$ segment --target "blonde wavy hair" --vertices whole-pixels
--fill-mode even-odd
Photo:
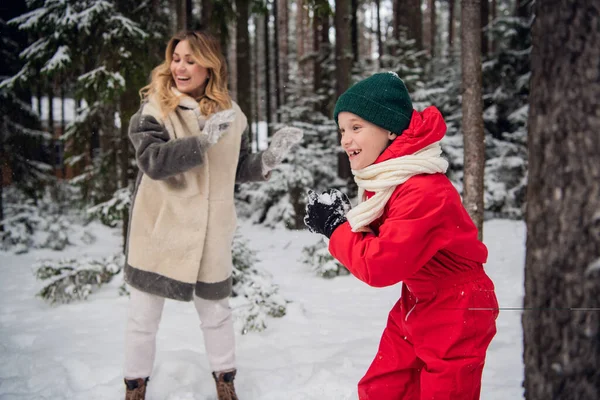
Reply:
[[[152,72],[150,84],[142,88],[139,92],[142,100],[156,94],[162,113],[166,116],[178,106],[179,98],[171,89],[176,86],[170,68],[175,48],[179,42],[187,40],[192,51],[192,58],[199,65],[208,69],[209,76],[204,95],[194,100],[198,101],[200,110],[203,115],[208,116],[218,111],[231,108],[232,104],[227,86],[228,78],[226,63],[221,51],[219,41],[207,32],[201,31],[184,31],[176,34],[169,40],[165,53],[165,61],[155,68]]]

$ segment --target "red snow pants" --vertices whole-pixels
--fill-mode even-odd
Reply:
[[[366,374],[358,384],[359,400],[474,400],[480,398],[481,380],[487,347],[496,333],[495,321],[498,315],[498,305],[492,282],[482,270],[472,280],[458,284],[448,280],[436,284],[403,284],[401,297],[389,314],[388,322],[382,336],[377,354]]]

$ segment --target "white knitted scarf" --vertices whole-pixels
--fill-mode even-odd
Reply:
[[[423,174],[445,173],[448,167],[448,161],[441,157],[442,152],[440,142],[436,142],[412,154],[392,159],[366,167],[360,170],[352,170],[355,181],[360,189],[358,195],[361,202],[347,213],[346,217],[350,224],[353,232],[369,231],[368,225],[382,215],[385,206],[397,186],[405,182],[413,176]],[[364,191],[376,192],[370,199],[364,201]]]

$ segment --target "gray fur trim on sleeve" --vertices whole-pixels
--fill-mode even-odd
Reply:
[[[251,181],[262,181],[267,180],[270,176],[270,174],[263,174],[262,157],[263,152],[255,153],[251,153],[251,149],[249,141],[249,129],[247,126],[242,136],[240,148],[239,158],[236,173],[236,182],[241,183]]]
[[[159,180],[168,178],[202,164],[205,160],[205,153],[208,148],[209,144],[204,136],[195,136],[171,139],[166,129],[151,115],[142,115],[141,110],[131,118],[129,128],[129,137],[135,149],[136,160],[140,169],[152,179]]]

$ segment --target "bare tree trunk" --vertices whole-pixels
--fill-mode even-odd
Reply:
[[[463,202],[478,230],[480,240],[483,233],[483,214],[484,210],[483,191],[485,156],[482,93],[481,48],[480,5],[479,0],[462,0],[461,42],[462,46],[461,57],[463,94],[462,99],[462,126],[464,137],[464,183]]]
[[[186,30],[190,30],[194,29],[193,12],[192,14],[193,8],[193,4],[192,0],[186,0],[185,7],[186,22],[185,27]]]
[[[490,5],[491,11],[491,22],[494,22],[497,16],[497,7],[496,0],[492,0]],[[493,37],[492,35],[490,38],[490,51],[495,54],[496,48],[496,43]]]
[[[376,38],[374,30],[374,20],[368,21],[367,12],[367,8],[371,8],[369,11],[372,16],[372,4],[364,5],[359,4],[358,11],[358,30],[359,52],[363,59],[369,59],[374,52],[374,47],[375,47],[373,39]]]
[[[5,162],[6,158],[4,154],[4,132],[7,132],[8,130],[7,122],[5,118],[2,118],[2,125],[0,131],[0,233],[5,231],[4,225],[2,222],[4,219],[3,196],[4,180],[4,168],[8,166],[8,163]]]
[[[531,14],[530,10],[531,4],[533,0],[516,0],[515,3],[515,16],[525,18],[530,16]]]
[[[323,84],[323,78],[325,78],[326,74],[321,68],[322,63],[328,58],[331,50],[331,45],[329,36],[331,8],[327,0],[316,0],[320,7],[319,18],[320,31],[318,34],[315,30],[315,36],[317,36],[319,50],[315,64],[315,71],[319,71],[318,83],[315,83],[315,92],[320,89]],[[328,90],[324,91],[326,97],[319,102],[318,109],[324,116],[331,116],[331,96]]]
[[[304,25],[303,30],[304,33],[303,38],[305,52],[305,56],[310,55],[312,46],[312,37],[311,20],[309,10],[309,4],[308,0],[305,0],[305,5],[303,9],[303,21]],[[312,62],[310,61],[310,57],[306,57],[306,59],[303,65],[303,76],[308,80],[312,74]]]
[[[121,123],[119,143],[119,188],[123,189],[129,187],[129,164],[131,151],[130,150],[130,141],[128,135],[128,124],[126,124],[137,110],[139,105],[139,97],[136,89],[129,88],[120,96],[120,113]],[[125,249],[129,222],[129,210],[125,207],[122,212],[123,226],[122,225],[123,245],[123,249]]]
[[[397,26],[396,28],[398,32],[395,37],[398,39],[400,30],[403,26],[406,30],[407,38],[415,40],[415,44],[418,49],[423,49],[423,37],[422,21],[421,0],[397,0],[397,6],[396,15]]]
[[[50,134],[50,135],[54,140],[54,129],[55,125],[54,112],[54,106],[53,108],[54,100],[54,88],[52,83],[51,82],[48,86],[48,125],[47,130]]]
[[[353,58],[353,62],[357,64],[359,57],[359,45],[358,12],[358,0],[350,0],[351,2],[351,43]]]
[[[287,100],[287,90],[289,79],[289,15],[288,0],[274,0],[279,2],[278,12],[279,10],[279,18],[277,22],[279,36],[279,49],[278,58],[280,65],[280,80],[279,86],[281,89],[281,100],[282,104],[285,104]]]
[[[383,64],[382,57],[384,54],[382,36],[381,32],[380,1],[382,0],[375,0],[376,8],[376,32],[378,48],[379,60],[378,59],[379,67],[379,68],[383,68]]]
[[[269,30],[270,14],[267,7],[264,18],[264,43],[265,81],[265,110],[267,126],[267,136],[269,136],[271,125],[272,120],[271,115],[271,89],[270,82],[271,78],[270,57],[270,53],[269,49],[270,45],[270,28]],[[268,3],[266,5],[268,8]]]
[[[336,0],[335,5],[335,18],[336,40],[335,54],[336,66],[336,97],[339,97],[349,87],[350,83],[351,64],[352,58],[349,27],[348,21],[350,17],[350,0]],[[343,152],[338,152],[338,176],[343,179],[349,179],[352,175],[348,158]]]
[[[455,0],[448,0],[449,13],[448,16],[448,53],[451,58],[453,54],[454,40],[455,28],[454,24],[455,16],[454,18],[455,8]]]
[[[400,24],[398,16],[399,2],[402,0],[392,0],[392,22],[393,38],[397,40],[399,40],[399,24]]]
[[[237,103],[248,119],[249,126],[252,126],[252,118],[251,77],[248,71],[251,71],[251,60],[249,32],[248,26],[249,12],[249,0],[236,0],[236,9],[237,13],[236,24],[236,52],[237,94]]]
[[[416,47],[421,50],[423,49],[423,15],[421,7],[421,0],[413,0],[411,4],[413,6],[410,8],[413,12],[413,16],[410,22],[410,37],[416,40]]]
[[[187,0],[171,0],[171,6],[174,11],[175,9],[175,17],[173,21],[173,31],[176,32],[186,29],[187,23]]]
[[[435,57],[436,52],[435,51],[436,41],[437,29],[436,0],[429,0],[430,16],[430,55],[432,58]]]
[[[278,7],[279,0],[273,0],[272,4],[273,10],[273,14],[274,30],[273,34],[274,52],[273,59],[274,57],[274,66],[275,80],[274,84],[275,98],[275,105],[276,111],[275,116],[275,120],[279,122],[279,115],[278,111],[282,104],[281,101],[281,85],[280,78],[279,39],[279,18]]]
[[[200,24],[206,29],[210,29],[212,27],[211,20],[214,16],[214,0],[201,0],[201,13]]]
[[[480,8],[481,12],[481,53],[483,58],[487,57],[489,51],[488,42],[488,33],[484,30],[487,26],[489,22],[489,0],[481,0],[481,6]]]
[[[529,121],[529,180],[527,194],[527,246],[525,270],[525,289],[523,321],[525,374],[524,385],[526,399],[594,400],[600,398],[600,282],[600,120],[598,112],[600,85],[598,62],[600,55],[600,3],[574,0],[535,1],[535,19],[532,31],[531,84]]]
[[[65,107],[66,103],[66,96],[65,92],[64,87],[61,87],[61,136],[66,132],[67,125],[66,118],[66,111]],[[51,162],[53,175],[57,177],[56,170],[57,164],[54,158],[52,158]],[[63,162],[61,166],[60,164],[61,172],[62,176],[64,177],[66,173],[65,166]],[[55,142],[53,138],[52,143],[52,157],[54,155],[55,151]],[[62,156],[61,159],[62,161]]]
[[[232,97],[235,101],[239,103],[237,99],[237,44],[236,40],[237,30],[235,23],[231,23],[228,27],[228,29],[231,33],[232,38],[227,45],[222,48],[226,51],[228,62],[228,73],[229,81],[228,85],[229,91]]]
[[[316,93],[320,89],[322,84],[321,55],[321,36],[320,31],[323,27],[322,20],[323,22],[323,17],[318,7],[318,0],[317,0],[316,5],[313,16],[313,52],[315,55],[313,63],[313,92]],[[321,107],[318,105],[315,106],[319,109]]]
[[[252,120],[256,121],[255,129],[254,131],[256,144],[258,149],[259,136],[258,132],[260,131],[261,114],[260,83],[261,83],[260,64],[259,60],[261,60],[260,53],[260,39],[262,32],[262,26],[258,20],[262,17],[255,14],[254,18],[254,44],[252,47],[254,50],[253,65],[254,69],[254,73],[252,74],[254,87],[253,88],[253,96],[254,100],[253,104],[254,108]]]
[[[296,21],[295,27],[296,47],[296,58],[298,65],[298,78],[300,82],[303,82],[306,77],[304,74],[305,71],[303,59],[305,55],[305,45],[304,39],[305,35],[304,26],[305,28],[304,19],[304,12],[305,0],[297,0]],[[305,94],[305,91],[301,89],[300,93]]]

